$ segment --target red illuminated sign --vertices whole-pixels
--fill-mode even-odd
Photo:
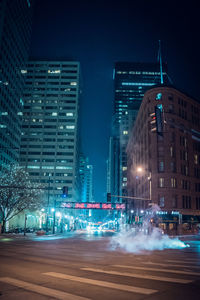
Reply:
[[[87,203],[87,208],[90,209],[100,209],[100,203]]]
[[[112,209],[111,203],[109,204],[103,203],[102,205],[102,209]]]
[[[77,208],[81,209],[85,208],[85,203],[75,203],[75,208]]]
[[[116,209],[120,210],[121,209],[125,209],[125,204],[123,203],[102,203],[98,202],[94,203],[82,202],[65,202],[61,204],[61,207],[65,208],[78,209],[112,209]]]
[[[125,204],[116,204],[116,207],[114,208],[119,209],[125,209]]]

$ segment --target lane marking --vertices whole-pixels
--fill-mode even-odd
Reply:
[[[168,266],[177,267],[188,268],[192,268],[199,269],[200,271],[200,266],[197,266],[195,265],[196,266],[190,265],[191,266],[185,265],[185,261],[184,264],[169,264],[171,263],[167,264],[169,263],[163,264],[165,263],[148,262],[142,262],[142,264],[153,265],[157,265],[165,267]]]
[[[167,262],[178,263],[182,264],[184,260],[184,264],[190,264],[190,265],[194,263],[195,264],[196,263],[200,263],[200,260],[192,260],[190,261],[183,259],[183,261],[177,260],[166,260]]]
[[[132,292],[142,294],[149,295],[158,292],[158,290],[143,288],[132,286],[120,284],[118,284],[110,282],[102,281],[86,278],[74,276],[69,275],[60,273],[52,272],[43,273],[43,275],[45,275],[50,276],[62,279],[70,280],[83,283],[94,285],[102,287],[110,288],[124,291],[128,292]]]
[[[62,300],[91,300],[91,299],[64,292],[57,290],[45,287],[27,282],[23,281],[8,277],[0,277],[0,281],[18,287],[22,288],[26,290],[30,291],[47,296]]]
[[[140,270],[162,272],[171,273],[180,274],[189,275],[200,276],[200,273],[198,272],[184,271],[168,269],[151,268],[145,267],[128,266],[126,265],[112,265],[113,267],[124,268]]]
[[[93,272],[109,274],[113,275],[117,275],[130,277],[137,278],[147,279],[160,281],[171,282],[177,283],[181,283],[185,284],[193,282],[191,281],[193,280],[188,280],[176,278],[165,277],[149,275],[138,274],[125,272],[109,271],[99,269],[87,268],[81,268],[81,270],[89,271]]]

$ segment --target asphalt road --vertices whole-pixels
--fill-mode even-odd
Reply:
[[[78,233],[61,237],[27,238],[17,236],[13,238],[9,236],[0,236],[0,300],[20,299],[21,300],[53,299],[82,300],[90,299],[101,300],[113,299],[118,300],[124,300],[128,299],[135,300],[143,299],[154,300],[171,300],[200,299],[200,238],[187,238],[186,242],[191,246],[186,248],[177,250],[148,251],[138,254],[128,253],[121,249],[117,249],[113,250],[110,243],[112,237],[90,236]]]

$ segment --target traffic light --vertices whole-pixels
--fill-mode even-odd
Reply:
[[[68,195],[68,188],[69,187],[65,186],[63,188],[63,196],[65,199]]]
[[[107,193],[107,202],[110,203],[111,201],[111,193]]]
[[[157,134],[161,136],[163,136],[163,109],[162,104],[158,104],[160,105],[155,106],[155,112],[156,122],[156,126]]]
[[[135,223],[139,223],[139,216],[135,216]]]
[[[154,131],[156,131],[156,117],[155,112],[154,112],[150,114],[150,119],[151,129],[152,133]]]

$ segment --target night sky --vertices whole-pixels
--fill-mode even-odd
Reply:
[[[108,156],[108,147],[111,130],[111,119],[113,108],[113,85],[112,74],[115,61],[155,62],[157,58],[158,40],[162,41],[163,60],[168,63],[168,73],[175,86],[200,100],[199,75],[200,66],[199,59],[200,48],[199,44],[199,20],[198,9],[195,5],[195,1],[188,1],[186,5],[181,1],[168,2],[164,1],[119,1],[73,0],[36,0],[31,51],[31,57],[38,59],[67,59],[80,61],[82,78],[81,113],[81,136],[83,153],[89,157],[90,162],[94,167],[94,183],[95,201],[101,201],[105,199],[106,187],[106,160]]]

